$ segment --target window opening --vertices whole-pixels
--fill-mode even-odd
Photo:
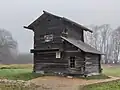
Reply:
[[[45,35],[44,38],[45,42],[49,42],[53,40],[53,35],[51,34],[49,35]]]
[[[75,57],[70,57],[70,68],[75,68]]]

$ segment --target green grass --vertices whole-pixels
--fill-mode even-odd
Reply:
[[[32,69],[33,67],[33,65],[31,64],[16,64],[4,65],[0,64],[0,69]]]
[[[43,75],[32,73],[32,64],[25,64],[25,65],[23,64],[19,65],[16,64],[12,65],[0,65],[0,79],[6,78],[4,79],[19,80],[30,80],[38,77],[43,76]],[[103,65],[103,74],[99,75],[92,76],[84,78],[85,77],[77,77],[79,78],[88,79],[86,80],[95,79],[105,79],[110,78],[107,76],[120,76],[120,66],[116,65],[118,66]],[[120,90],[119,87],[120,89],[120,82],[119,80],[117,81],[109,82],[105,83],[95,84],[85,86],[81,86],[82,89],[79,90]],[[29,90],[32,88],[30,87],[21,87],[24,85],[13,85],[0,83],[0,90]],[[53,77],[53,74],[45,74],[48,75],[52,75]],[[36,86],[32,86],[33,89]]]
[[[13,64],[11,65],[0,65],[0,79],[4,79],[19,80],[30,80],[36,78],[43,75],[32,73],[32,69],[33,65],[31,64]]]
[[[0,69],[0,77],[1,79],[5,78],[6,79],[19,80],[30,80],[34,78],[36,78],[42,75],[38,74],[32,73],[32,70],[30,69]]]
[[[17,80],[27,80],[25,81],[30,80],[36,78],[43,75],[32,73],[32,64],[19,65],[15,64],[17,65],[13,64],[15,65],[0,65],[0,79],[4,79]],[[28,86],[23,85],[25,84],[23,83],[14,83],[16,84],[4,82],[0,82],[0,90],[37,90],[35,89],[39,87],[33,84]]]
[[[120,90],[120,80],[115,80],[117,81],[112,81],[103,83],[93,84],[85,86],[80,86],[80,90]],[[106,74],[104,75],[109,76],[120,77],[120,65],[103,65],[103,74]],[[96,79],[99,79],[97,75],[97,78],[96,76],[92,76]],[[91,80],[91,77],[90,78]]]
[[[102,83],[94,84],[85,86],[79,89],[82,90],[120,90],[120,80],[115,80],[117,81],[113,81]]]
[[[19,84],[15,83],[17,84],[4,83],[0,83],[0,90],[37,90],[38,87],[40,87],[33,84],[29,86],[25,86],[25,85],[21,83],[22,84]]]
[[[17,79],[24,80],[29,80],[40,76],[42,75],[38,74],[32,73],[32,64],[23,64],[17,65],[19,64],[15,64],[11,65],[0,65],[0,78],[12,79],[19,80]],[[110,78],[107,76],[120,76],[120,69],[119,71],[120,66],[114,66],[110,67],[106,65],[103,65],[103,74],[94,76],[86,77],[87,78],[81,77],[79,78],[81,78],[89,80],[92,79],[105,79]]]
[[[116,65],[113,66],[112,64],[112,66],[108,65],[104,65],[103,68],[103,72],[105,75],[112,76],[120,77],[120,66],[118,65],[114,66]]]

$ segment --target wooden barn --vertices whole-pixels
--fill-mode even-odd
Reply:
[[[45,11],[43,11],[43,14],[28,26],[24,26],[24,28],[28,29],[33,30],[34,34],[34,49],[31,49],[31,53],[35,54],[34,55],[34,66],[33,71],[37,73],[44,72],[62,73],[65,74],[76,74],[80,75],[97,74],[101,73],[101,57],[102,53],[84,42],[84,31],[87,31],[92,32],[91,30],[85,27],[66,18],[57,16],[52,14]]]

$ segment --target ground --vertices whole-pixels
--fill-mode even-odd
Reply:
[[[84,90],[110,90],[108,89],[99,89],[99,88],[103,87],[105,88],[110,84],[111,88],[112,87],[117,87],[117,89],[120,85],[120,69],[119,71],[120,66],[118,65],[103,65],[103,74],[105,74],[104,76],[96,76],[84,79],[85,78],[76,77],[78,78],[69,78],[57,76],[44,76],[37,74],[32,73],[32,65],[28,64],[29,65],[25,64],[27,65],[0,65],[0,77],[1,79],[5,78],[15,80],[28,80],[28,81],[33,83],[37,85],[39,87],[37,87],[38,89],[36,90],[83,90],[84,87]],[[94,83],[98,83],[112,81],[114,80],[119,80],[113,84],[109,83],[109,84],[103,84],[97,85]],[[3,86],[5,86],[4,88],[7,86],[5,85],[3,85],[1,86],[1,82],[0,84],[0,89],[2,88],[2,90],[8,90],[8,89],[3,89],[2,87]],[[110,78],[107,78],[105,75],[110,76]],[[27,89],[19,89],[22,90],[29,90]],[[98,89],[96,89],[96,85],[97,86]],[[112,86],[112,85],[116,85],[117,86]],[[10,90],[14,90],[12,89],[10,89]],[[18,86],[14,87],[15,88]],[[115,89],[110,89],[113,90]],[[83,89],[80,89],[81,88]],[[93,89],[90,89],[91,88]]]
[[[33,82],[38,85],[42,85],[48,89],[46,90],[78,90],[80,85],[87,85],[97,83],[104,82],[113,81],[111,80],[116,80],[120,79],[120,78],[116,77],[112,77],[108,79],[103,79],[99,80],[95,79],[97,80],[88,80],[76,78],[71,79],[71,78],[62,77],[54,76],[44,76],[46,77],[41,77],[31,80]]]
[[[120,73],[119,68],[120,66],[118,65],[112,66],[114,65],[103,65],[103,72],[105,75],[109,75],[110,77],[109,79],[103,79],[87,80],[78,78],[70,79],[69,79],[65,77],[56,77],[50,76],[40,77],[32,80],[32,82],[36,83],[38,85],[42,84],[45,88],[46,86],[46,90],[76,90],[80,89],[80,87],[82,88],[83,86],[97,83],[106,82],[110,81],[119,80],[120,78],[119,79]],[[111,74],[112,76],[110,76]],[[87,88],[86,90],[88,90]],[[99,88],[98,90],[100,90]]]

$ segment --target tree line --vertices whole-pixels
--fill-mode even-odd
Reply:
[[[101,25],[97,26],[99,25],[91,25],[90,28],[93,32],[94,33],[86,32],[84,33],[85,41],[85,42],[95,48],[100,51],[104,54],[106,54],[102,56],[102,63],[109,64],[107,63],[112,63],[116,64],[120,63],[119,57],[120,51],[120,27],[119,27],[115,29],[111,28],[112,27],[108,24],[105,24]]]
[[[12,32],[8,32],[10,31],[4,29],[0,29],[0,64],[23,64],[32,63],[32,55],[30,54],[24,53],[20,54],[22,53],[19,53],[18,47],[18,43],[17,42],[13,37],[11,33]]]

